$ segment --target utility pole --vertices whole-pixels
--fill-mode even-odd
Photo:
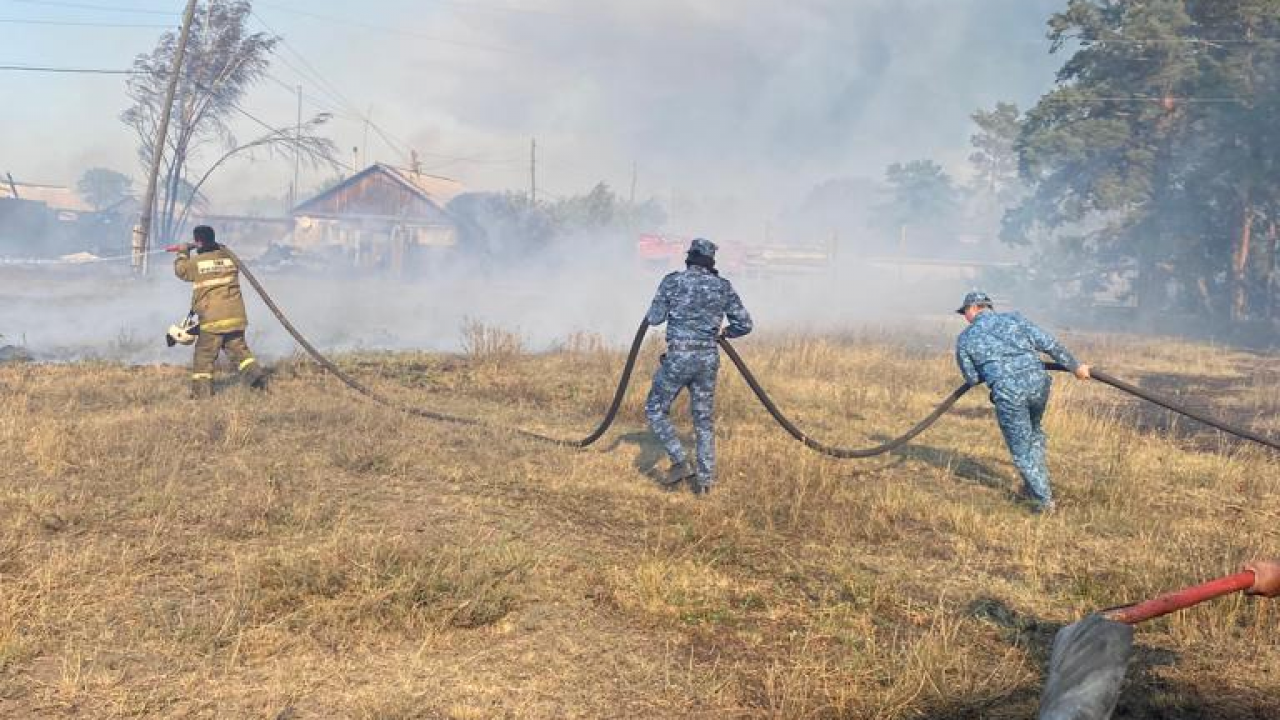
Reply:
[[[299,84],[297,87],[297,118],[295,134],[294,161],[293,180],[290,195],[290,210],[297,205],[299,189],[299,177],[300,157],[302,110],[302,88]]]
[[[357,173],[367,165],[368,155],[369,132],[372,119],[373,106],[371,104],[365,118],[364,130],[361,148],[361,161],[356,169]]]
[[[531,207],[537,205],[537,175],[536,171],[537,159],[537,151],[536,138],[531,140],[530,173],[530,203]]]
[[[188,0],[178,42],[175,51],[156,137],[154,141],[147,185],[142,204],[139,225],[135,228],[133,242],[133,266],[136,271],[146,275],[148,267],[147,261],[157,182],[168,130],[173,101],[180,75],[196,7],[197,0]]]
[[[630,187],[629,204],[634,208],[636,197],[636,193],[638,169],[638,164],[634,161],[633,162]]]

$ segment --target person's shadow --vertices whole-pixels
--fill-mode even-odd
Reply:
[[[624,444],[636,446],[639,450],[633,465],[635,470],[664,489],[670,489],[665,484],[667,455],[665,449],[652,432],[644,430],[619,435],[603,452],[615,452]],[[847,467],[845,477],[852,479],[872,475],[883,468],[875,468],[860,464],[855,464]],[[912,457],[899,450],[884,457],[891,458],[890,465],[895,466]],[[691,461],[695,442],[691,434],[682,434],[681,441],[690,453]],[[979,469],[985,467],[978,464]],[[944,451],[933,451],[939,453]]]
[[[633,464],[636,470],[647,477],[656,481],[663,475],[660,465],[666,455],[665,450],[654,434],[647,431],[636,431],[616,436],[611,445],[607,448],[605,452],[615,452],[624,444],[636,446],[639,450]]]
[[[938,448],[924,445],[913,445],[909,444],[894,451],[892,455],[921,462],[946,471],[956,478],[999,492],[1009,500],[1015,502],[1021,500],[1021,496],[1016,492],[1005,474],[990,466],[955,450]]]
[[[613,442],[605,451],[610,452],[616,451],[624,444],[635,445],[639,450],[632,466],[642,475],[661,487],[666,487],[664,483],[666,473],[664,462],[667,456],[665,449],[655,436],[650,431],[637,431],[617,436]],[[681,437],[682,441],[688,449],[692,444],[688,438]]]

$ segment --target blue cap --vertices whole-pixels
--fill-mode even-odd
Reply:
[[[970,292],[965,295],[961,305],[956,312],[962,315],[968,307],[973,306],[993,307],[993,302],[989,296],[983,292],[975,290]]]
[[[707,239],[703,238],[697,238],[692,241],[688,251],[691,254],[701,255],[713,259],[718,248],[714,243]]]

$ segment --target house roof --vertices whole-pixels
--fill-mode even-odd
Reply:
[[[416,173],[411,170],[382,163],[376,163],[329,189],[301,203],[292,210],[293,215],[306,214],[320,208],[328,198],[342,192],[372,175],[379,174],[405,189],[412,195],[432,205],[442,213],[453,199],[465,191],[462,183],[449,178],[421,173]]]
[[[15,182],[18,199],[40,202],[55,210],[66,210],[78,212],[90,212],[94,209],[74,190],[67,187]],[[0,198],[14,198],[13,190],[7,180],[0,180]]]
[[[420,192],[425,197],[434,201],[443,208],[456,197],[466,191],[461,183],[453,179],[422,173],[415,173],[409,169],[378,163],[377,167],[381,167],[392,173],[400,180]]]

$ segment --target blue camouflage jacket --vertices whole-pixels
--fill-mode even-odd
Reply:
[[[666,334],[668,348],[672,350],[710,350],[715,348],[722,321],[727,315],[729,322],[724,334],[729,338],[741,337],[751,332],[753,325],[751,317],[729,281],[701,266],[690,266],[686,271],[670,273],[662,280],[647,315],[648,322],[654,326],[668,323]]]
[[[1074,372],[1080,363],[1054,337],[1017,313],[998,313],[988,310],[978,315],[972,324],[962,332],[957,341],[956,352],[957,362],[966,382],[973,385],[984,382],[993,390],[1003,382],[1020,380],[1044,373],[1040,352],[1044,353]]]

